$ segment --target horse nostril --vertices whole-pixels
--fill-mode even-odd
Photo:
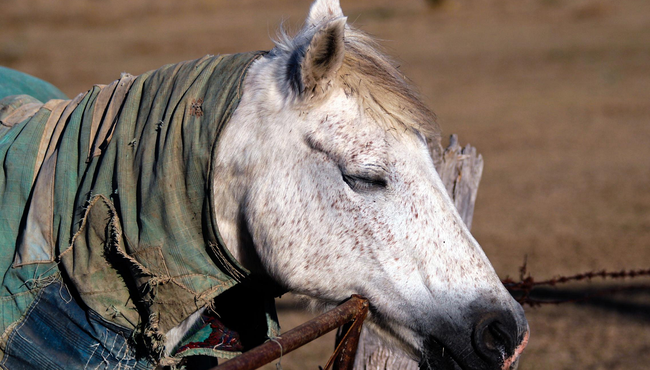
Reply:
[[[495,313],[491,313],[479,321],[475,328],[473,339],[475,349],[478,354],[492,366],[499,367],[508,358],[514,353],[515,339],[517,328],[513,320],[509,320],[507,315]]]
[[[500,322],[496,321],[488,325],[487,329],[483,331],[483,340],[486,346],[489,350],[494,351],[505,352],[505,348],[507,348],[507,344],[508,338]]]

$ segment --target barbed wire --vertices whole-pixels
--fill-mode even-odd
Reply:
[[[567,299],[547,300],[538,299],[531,297],[536,287],[547,286],[554,287],[558,285],[573,282],[590,281],[596,278],[604,279],[629,279],[641,277],[650,277],[650,269],[645,269],[610,271],[604,270],[587,272],[568,276],[560,276],[545,280],[537,281],[527,272],[527,258],[525,257],[524,262],[520,270],[520,280],[516,281],[507,276],[502,282],[519,303],[523,305],[536,306],[547,304],[575,303],[588,300],[605,295],[611,295],[623,291],[642,290],[646,290],[650,291],[650,285],[644,284],[625,285],[600,289],[595,292],[580,297]]]

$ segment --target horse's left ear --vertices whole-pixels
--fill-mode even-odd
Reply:
[[[300,50],[295,50],[291,62],[295,63],[294,68],[294,73],[289,76],[294,79],[292,84],[298,95],[304,98],[311,98],[323,94],[328,90],[330,83],[335,77],[343,63],[345,51],[344,41],[345,27],[347,18],[341,17],[324,24],[317,30],[311,39],[307,48],[304,52],[304,56],[300,59]]]

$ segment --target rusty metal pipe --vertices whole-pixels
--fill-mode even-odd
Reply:
[[[341,345],[341,352],[336,357],[334,364],[333,370],[345,370],[352,369],[354,365],[363,322],[365,320],[368,310],[368,305],[366,301],[365,309],[361,311],[354,321],[346,323],[341,327],[337,336],[337,347]]]
[[[272,340],[266,342],[210,370],[250,370],[258,368],[290,352],[339,327],[348,322],[355,320],[361,324],[368,310],[368,301],[364,298],[354,294],[350,299],[331,310],[291,330]]]

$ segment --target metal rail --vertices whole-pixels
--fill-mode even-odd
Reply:
[[[346,370],[351,369],[356,353],[361,326],[367,314],[369,306],[367,299],[354,294],[352,297],[335,308],[301,325],[246,352],[210,370],[250,370],[258,368],[282,356],[347,323],[352,322],[347,332],[342,338],[327,366],[334,364],[334,370]]]

